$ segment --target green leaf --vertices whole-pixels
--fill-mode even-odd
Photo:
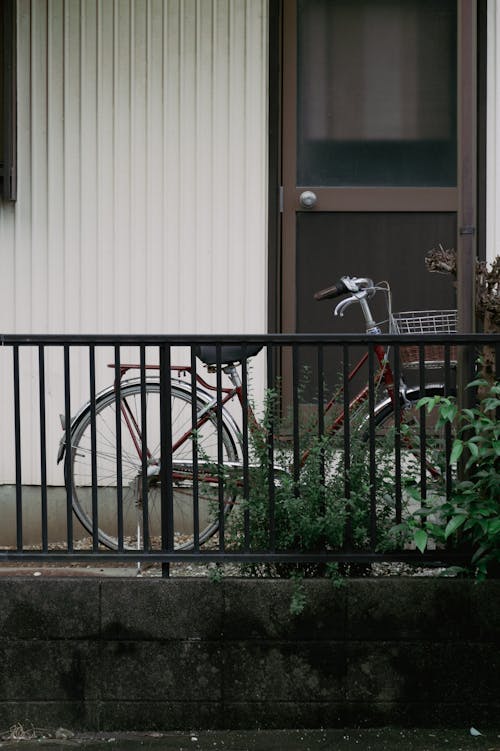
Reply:
[[[478,386],[488,386],[488,382],[484,379],[477,379],[473,381],[472,381],[467,384],[467,388],[470,388]]]
[[[446,540],[451,535],[466,521],[467,517],[466,515],[458,515],[451,518],[446,527],[444,536]]]
[[[468,441],[466,445],[470,452],[473,458],[477,458],[479,454],[479,448],[477,444],[477,443],[472,440]]]
[[[445,539],[444,535],[444,531],[441,526],[438,525],[431,522],[427,522],[427,528],[429,532],[435,540],[443,540]]]
[[[418,410],[424,407],[426,407],[428,412],[432,410],[434,406],[435,402],[433,397],[423,397],[417,401],[417,402],[414,408]]]
[[[490,520],[488,527],[488,533],[491,535],[496,535],[499,531],[500,533],[500,519],[496,518],[498,519],[494,519]]]
[[[475,552],[471,559],[472,563],[476,564],[487,551],[487,546],[483,545],[482,544]]]
[[[463,415],[467,417],[471,420],[475,419],[481,413],[476,409],[466,408],[462,408],[462,415]]]
[[[416,546],[422,554],[424,552],[427,544],[428,539],[428,535],[426,531],[422,529],[418,529],[414,534],[414,541]]]
[[[450,464],[456,463],[462,454],[464,446],[462,441],[459,439],[455,439],[453,443],[450,458]]]
[[[496,409],[500,404],[500,399],[493,397],[487,397],[481,402],[483,411],[492,411]]]
[[[450,403],[448,404],[443,404],[441,407],[441,416],[445,422],[446,421],[452,422],[457,414],[457,409],[456,404]]]

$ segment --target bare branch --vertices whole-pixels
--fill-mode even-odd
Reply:
[[[488,333],[500,333],[500,256],[496,256],[488,269],[488,263],[476,261],[476,316],[481,323],[484,331]],[[454,249],[445,249],[441,244],[436,248],[431,249],[426,255],[425,262],[428,271],[435,273],[450,273],[456,280],[457,274],[456,253]]]

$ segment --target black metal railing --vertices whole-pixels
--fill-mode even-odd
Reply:
[[[500,340],[493,335],[397,335],[142,336],[3,336],[1,361],[3,390],[2,529],[0,536],[0,561],[155,561],[168,571],[169,562],[239,562],[250,566],[302,564],[363,563],[383,560],[462,562],[468,554],[450,547],[419,553],[394,531],[431,493],[450,497],[456,477],[449,460],[453,438],[451,425],[442,430],[418,400],[426,396],[456,396],[456,367],[471,367],[470,378],[485,346],[500,360]]]

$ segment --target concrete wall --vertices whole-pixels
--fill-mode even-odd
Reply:
[[[39,727],[107,730],[313,727],[399,725],[498,725],[500,702],[500,581],[477,585],[470,581],[432,579],[354,580],[337,590],[327,581],[308,582],[308,605],[301,616],[289,615],[291,584],[286,581],[131,580],[55,579],[0,579],[0,728],[27,721]]]

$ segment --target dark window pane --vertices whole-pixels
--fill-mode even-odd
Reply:
[[[15,162],[16,154],[16,102],[15,63],[16,47],[15,40],[16,30],[15,17],[16,9],[15,0],[0,0],[0,198],[7,200],[16,200],[16,166]]]
[[[456,0],[298,0],[298,184],[325,186],[452,186],[456,184],[456,49],[457,17]]]

